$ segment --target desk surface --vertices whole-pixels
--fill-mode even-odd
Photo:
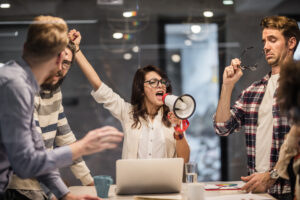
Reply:
[[[94,186],[73,186],[69,188],[72,194],[77,195],[89,194],[90,195],[96,196],[96,190]],[[219,190],[215,191],[205,191],[205,197],[211,197],[225,195],[241,194],[246,193],[239,190]],[[119,200],[132,200],[134,196],[126,195],[116,195],[115,192],[116,185],[111,185],[110,189],[109,190],[109,199]],[[182,188],[182,192],[179,194],[174,194],[174,198],[176,196],[178,199],[178,195],[181,199],[185,199],[185,193],[187,186],[187,184],[183,183]],[[259,194],[255,194],[262,197],[266,197],[271,199],[275,199],[276,198],[272,198],[269,194],[265,193],[261,193]],[[229,183],[227,182],[210,182],[213,183]],[[152,196],[150,195],[136,195],[139,196]],[[207,183],[211,183],[209,182],[205,182],[205,184]],[[154,195],[157,196],[157,194]],[[170,196],[170,194],[167,195]],[[232,183],[234,182],[229,182]]]

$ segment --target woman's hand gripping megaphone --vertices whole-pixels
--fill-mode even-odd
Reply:
[[[181,140],[184,136],[185,132],[189,126],[189,121],[187,119],[183,120],[177,118],[173,112],[169,112],[168,114],[168,118],[170,122],[171,122],[174,127],[174,134],[173,134],[175,139],[177,140]]]
[[[172,112],[169,112],[168,114],[168,118],[171,123],[173,126],[180,125],[181,124],[181,120],[175,116],[176,115]]]

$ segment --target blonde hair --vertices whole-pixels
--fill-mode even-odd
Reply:
[[[57,55],[65,49],[68,43],[68,38],[67,34],[68,30],[68,27],[66,23],[62,18],[50,16],[39,16],[35,17],[33,23],[29,27],[26,41],[24,45],[24,49],[23,56],[25,58],[33,59],[37,61],[42,61],[47,60]]]

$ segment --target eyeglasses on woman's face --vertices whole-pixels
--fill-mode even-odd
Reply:
[[[157,88],[159,85],[160,82],[163,87],[167,87],[171,84],[170,83],[169,81],[165,79],[161,79],[159,80],[155,78],[153,79],[149,79],[151,80],[144,81],[144,83],[148,83],[152,88]]]

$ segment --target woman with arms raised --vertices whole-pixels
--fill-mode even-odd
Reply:
[[[172,88],[166,75],[157,67],[151,65],[138,69],[135,74],[132,87],[131,103],[126,102],[117,94],[113,90],[103,83],[98,75],[80,50],[79,45],[81,40],[81,36],[79,32],[72,29],[69,33],[69,38],[74,42],[77,47],[77,52],[75,58],[77,63],[89,81],[93,88],[92,95],[98,103],[103,103],[104,107],[110,111],[112,115],[118,119],[122,125],[124,133],[124,139],[122,155],[122,159],[137,159],[165,158],[182,157],[185,163],[189,161],[190,151],[189,146],[185,137],[183,131],[174,130],[173,124],[178,126],[182,121],[175,117],[174,113],[169,111],[169,107],[165,106],[162,99],[164,94],[172,92]]]

